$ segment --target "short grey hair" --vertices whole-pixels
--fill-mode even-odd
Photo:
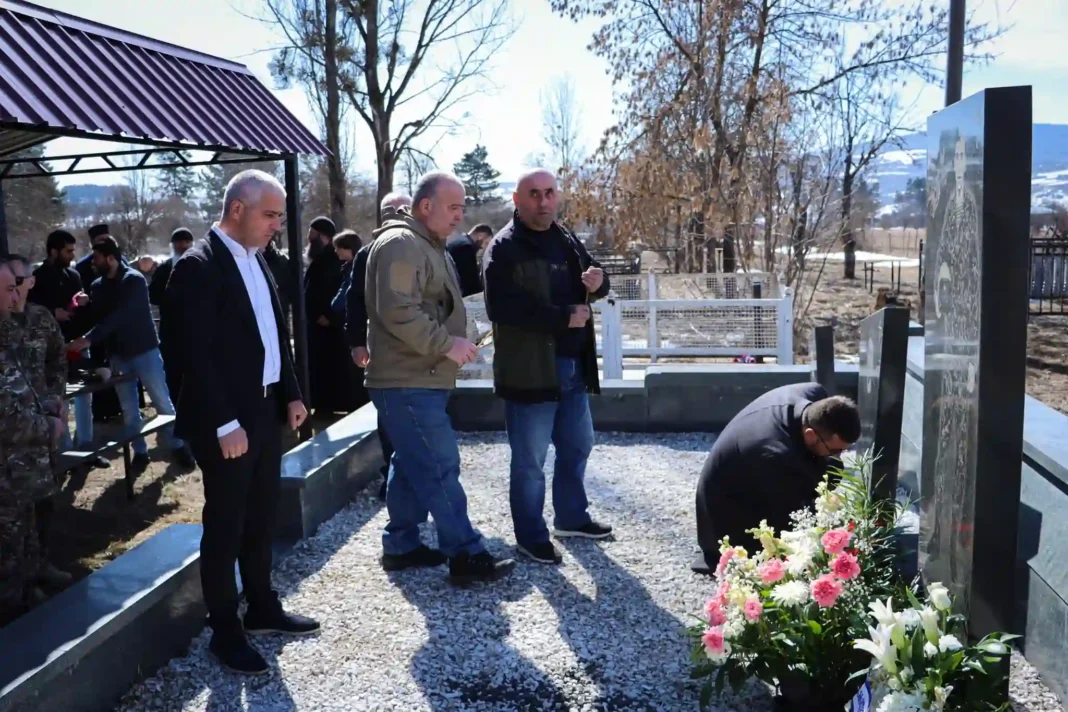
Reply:
[[[439,186],[444,182],[452,182],[463,187],[463,181],[453,172],[442,170],[434,170],[423,175],[418,181],[414,195],[412,199],[412,206],[418,206],[424,199],[431,199],[435,196]]]
[[[284,198],[286,194],[285,188],[277,178],[261,170],[251,169],[237,174],[229,182],[224,193],[222,218],[226,218],[229,214],[232,201],[240,201],[248,205],[253,205],[259,202],[264,192],[269,189],[277,190]]]
[[[379,209],[383,212],[390,208],[398,210],[407,207],[411,207],[413,201],[411,197],[405,193],[401,192],[391,192],[382,198]]]

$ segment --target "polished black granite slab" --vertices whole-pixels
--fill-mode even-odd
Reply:
[[[200,525],[180,524],[171,526],[0,630],[0,712],[23,712],[53,710],[65,712],[97,712],[111,708],[145,670],[153,670],[186,649],[191,639],[203,628],[206,614],[201,596],[199,574]]]
[[[331,425],[283,456],[281,490],[279,498],[277,537],[291,541],[311,536],[320,525],[346,506],[352,497],[378,476],[382,464],[381,451],[377,433],[377,415],[373,404],[368,404]]]
[[[885,499],[896,498],[905,391],[909,311],[900,307],[886,307],[860,322],[860,359],[857,402],[861,417],[862,433],[856,447],[858,452],[870,452],[876,459],[872,467],[872,483],[876,495]]]
[[[1029,87],[988,89],[942,110],[928,119],[928,209],[925,281],[926,295],[925,325],[924,429],[922,467],[921,565],[926,579],[943,581],[956,595],[974,636],[1013,627],[1014,580],[1023,445],[1031,154],[1031,91]]]
[[[810,341],[810,366],[812,370],[812,380],[824,386],[829,395],[834,395],[836,386],[834,375],[835,366],[834,361],[834,327],[829,325],[814,326]]]

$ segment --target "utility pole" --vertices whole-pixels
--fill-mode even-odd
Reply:
[[[945,105],[948,106],[961,100],[965,26],[966,17],[965,12],[966,0],[950,0],[947,68],[945,90]]]

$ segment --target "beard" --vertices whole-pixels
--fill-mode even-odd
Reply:
[[[325,244],[321,242],[317,241],[309,244],[307,254],[309,260],[313,260],[321,254],[325,249]]]

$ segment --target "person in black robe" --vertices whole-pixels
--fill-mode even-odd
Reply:
[[[181,356],[180,338],[175,333],[177,320],[174,311],[174,305],[168,305],[166,288],[175,262],[193,245],[194,237],[191,231],[185,228],[177,228],[170,237],[173,254],[157,267],[151,278],[149,289],[150,303],[159,310],[159,330],[160,350],[164,365],[168,390],[173,401],[177,401],[181,387],[181,371],[179,367]]]
[[[492,228],[486,224],[479,224],[468,233],[448,242],[446,248],[455,265],[461,288],[462,297],[483,292],[481,270],[478,259],[478,253],[487,245],[494,235]]]
[[[777,532],[790,526],[789,514],[815,502],[815,489],[831,467],[840,466],[838,456],[859,438],[861,429],[859,413],[855,404],[843,396],[828,397],[824,388],[815,382],[778,387],[758,398],[734,417],[716,440],[699,476],[696,497],[697,540],[702,551],[691,567],[696,573],[711,574],[718,565],[720,540],[727,535],[731,544],[752,551],[760,546],[746,531],[758,527],[763,519]]]
[[[332,301],[343,283],[342,264],[332,243],[336,230],[333,222],[327,217],[319,217],[312,221],[308,234],[308,266],[304,278],[305,313],[307,326],[308,356],[310,384],[310,405],[317,414],[348,412],[351,398],[343,384],[350,370],[340,362],[338,353],[346,351],[342,331],[342,320],[332,308]]]
[[[293,296],[293,280],[290,268],[289,258],[277,247],[277,241],[281,239],[279,232],[267,245],[262,254],[267,264],[276,287],[283,315],[288,325],[291,317],[291,307]]]
[[[337,354],[339,372],[345,374],[345,378],[339,378],[338,387],[346,389],[345,402],[351,412],[371,401],[364,384],[364,369],[353,360],[345,338],[345,327],[349,290],[351,289],[355,257],[362,248],[362,241],[358,234],[351,230],[344,230],[336,235],[333,240],[335,250],[342,264],[342,283],[331,304],[338,327],[342,335],[341,348]]]

